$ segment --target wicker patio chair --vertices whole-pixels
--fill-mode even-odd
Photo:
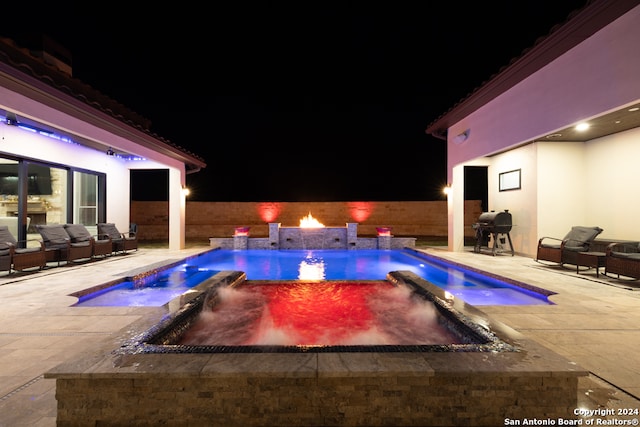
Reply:
[[[80,224],[65,224],[64,229],[70,237],[72,245],[75,243],[81,243],[93,240],[92,247],[93,251],[91,255],[93,257],[105,257],[113,253],[113,245],[111,239],[108,235],[92,235],[84,225]]]
[[[573,226],[567,235],[562,239],[551,237],[543,237],[539,239],[537,250],[536,261],[540,262],[545,261],[556,263],[560,265],[567,264],[577,265],[577,253],[589,251],[590,246],[593,241],[603,230],[599,227]]]
[[[0,249],[0,271],[5,271],[9,273],[9,275],[12,271],[12,266],[10,250],[8,247],[4,247],[6,248]]]
[[[640,279],[640,242],[620,242],[609,244],[606,249],[605,266],[605,274],[610,277],[615,274],[619,280],[621,275],[636,280]]]
[[[18,242],[10,231],[8,225],[0,226],[0,270],[12,272],[13,271],[21,271],[33,268],[42,269],[46,264],[44,243],[39,240],[31,240],[22,242]],[[37,243],[32,246],[27,246],[30,241]]]
[[[113,245],[113,253],[125,253],[129,251],[138,249],[138,243],[137,234],[132,228],[126,233],[121,233],[117,228],[114,223],[98,223],[97,226],[99,235],[107,235],[111,238]]]
[[[90,238],[88,241],[72,242],[71,238],[65,229],[64,225],[60,224],[52,224],[48,225],[36,225],[35,227],[42,237],[44,243],[47,262],[57,262],[58,266],[62,261],[69,262],[77,262],[83,260],[88,260],[92,259],[94,241]]]

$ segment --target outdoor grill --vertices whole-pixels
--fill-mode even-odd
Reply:
[[[484,212],[478,217],[478,221],[472,225],[476,233],[476,242],[474,252],[479,253],[483,245],[488,247],[490,238],[493,242],[491,249],[494,256],[497,251],[503,251],[507,239],[512,257],[514,254],[513,245],[509,234],[512,228],[512,215],[506,210],[499,212],[492,211],[490,212]]]

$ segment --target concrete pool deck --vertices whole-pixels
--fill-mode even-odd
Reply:
[[[211,248],[203,246],[177,251],[141,248],[138,252],[85,264],[59,267],[33,273],[0,277],[0,298],[2,302],[0,336],[0,426],[55,426],[57,409],[54,379],[44,379],[44,374],[62,363],[111,351],[118,334],[125,328],[151,312],[154,308],[70,308],[75,301],[69,294],[121,276],[125,273],[143,267],[176,261]],[[481,310],[531,339],[588,370],[592,375],[582,383],[579,400],[584,407],[591,409],[640,409],[640,326],[640,282],[634,284],[639,290],[631,290],[631,284],[604,277],[597,279],[593,270],[576,274],[574,270],[543,266],[530,258],[506,255],[495,256],[473,253],[472,248],[465,252],[451,253],[440,249],[417,247],[426,253],[556,292],[550,299],[557,305],[547,306],[482,306]],[[610,416],[620,420],[634,417]]]

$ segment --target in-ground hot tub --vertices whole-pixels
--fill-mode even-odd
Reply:
[[[138,353],[234,353],[383,352],[480,351],[518,351],[515,347],[501,340],[487,328],[472,321],[449,304],[428,291],[425,281],[407,280],[409,272],[402,273],[392,272],[386,281],[367,280],[265,281],[257,280],[247,281],[243,273],[237,272],[227,281],[219,282],[188,302],[175,314],[164,319],[123,347],[121,352]]]
[[[127,423],[131,425],[169,422],[228,426],[275,425],[452,425],[502,425],[506,419],[541,418],[569,418],[577,404],[577,382],[586,372],[558,355],[528,340],[506,326],[493,321],[480,311],[448,295],[442,290],[410,272],[390,272],[387,280],[396,286],[409,288],[414,295],[432,302],[437,312],[437,323],[455,336],[456,343],[381,345],[184,345],[179,343],[203,312],[217,307],[220,289],[243,286],[246,281],[243,272],[221,272],[183,297],[178,310],[169,315],[148,316],[128,329],[129,337],[105,359],[63,365],[48,373],[47,378],[56,378],[59,423]]]

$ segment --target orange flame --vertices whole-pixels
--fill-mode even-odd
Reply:
[[[300,221],[300,228],[321,228],[326,227],[316,219],[312,217],[311,213],[310,212],[307,216],[303,217]]]

